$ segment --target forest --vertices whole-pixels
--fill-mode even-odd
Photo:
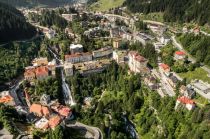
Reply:
[[[180,106],[176,111],[175,106],[176,98],[166,97],[162,98],[154,91],[149,90],[142,81],[140,75],[128,74],[127,67],[121,67],[114,63],[102,74],[93,74],[86,77],[83,77],[78,74],[74,75],[74,77],[68,79],[73,95],[77,102],[77,106],[75,108],[75,117],[80,121],[87,124],[96,126],[100,128],[104,134],[104,138],[119,139],[128,139],[133,138],[127,129],[127,126],[123,118],[125,116],[134,123],[138,135],[142,138],[152,138],[156,139],[169,138],[209,138],[210,125],[208,124],[210,119],[210,108],[208,105],[204,107],[196,107],[195,110],[191,111],[186,110],[184,106]],[[82,106],[84,97],[92,97],[91,107],[87,108]]]
[[[25,18],[20,11],[19,11],[13,7],[6,4],[0,2],[0,39],[0,43],[14,40],[27,39],[31,38],[36,34],[36,30],[32,25],[27,22],[26,22]]]
[[[55,26],[59,28],[64,29],[67,25],[67,21],[59,15],[60,14],[55,11],[45,10],[43,10],[41,14],[41,15],[36,14],[34,13],[30,13],[29,15],[29,19],[35,22],[39,22],[41,26],[43,26],[50,27],[54,25]]]
[[[153,12],[163,12],[164,14],[164,20],[167,22],[189,22],[191,21],[199,23],[201,25],[203,25],[207,23],[210,24],[210,1],[208,0],[161,0],[126,0],[124,4],[126,6],[127,6],[130,11],[135,12],[143,13],[147,14]]]
[[[61,5],[66,4],[72,3],[73,0],[0,0],[0,2],[3,2],[14,6],[19,7],[23,6],[28,7],[40,6],[44,6],[53,7]]]
[[[38,39],[39,40],[34,40],[34,42],[22,43],[17,43],[17,42],[6,44],[8,45],[2,46],[0,48],[0,56],[1,54],[0,63],[0,86],[4,85],[4,83],[5,83],[12,80],[20,75],[20,73],[23,73],[25,67],[28,66],[35,57],[38,56],[39,46],[40,40]]]
[[[183,35],[178,37],[184,48],[185,49],[194,57],[196,58],[197,62],[200,62],[205,64],[209,66],[210,66],[210,48],[209,50],[210,44],[210,37],[202,35],[197,35],[197,36],[193,34],[185,34]]]

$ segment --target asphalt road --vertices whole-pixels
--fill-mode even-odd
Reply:
[[[100,129],[96,127],[89,126],[79,122],[75,122],[74,124],[66,124],[67,127],[75,128],[76,129],[87,130],[88,133],[85,134],[92,134],[94,139],[103,139],[103,135]]]
[[[175,37],[176,36],[172,36],[171,38],[174,45],[176,47],[180,50],[185,52],[188,56],[188,60],[192,62],[193,63],[197,62],[196,61],[196,59],[190,56],[189,53],[184,50],[182,45],[179,43],[177,41]],[[201,67],[203,69],[210,74],[210,68],[209,68],[205,65]]]
[[[176,47],[180,50],[184,52],[188,55],[188,60],[192,62],[193,63],[197,62],[196,61],[196,59],[192,58],[189,54],[189,53],[185,51],[180,43],[178,43],[175,37],[175,36],[170,37],[172,38],[172,41],[175,47]]]
[[[17,94],[17,89],[18,89],[20,84],[22,83],[23,79],[21,79],[23,78],[19,79],[15,85],[10,89],[10,95],[13,97],[16,104],[18,107],[18,105],[22,106],[25,104],[22,104],[22,102],[19,98]]]

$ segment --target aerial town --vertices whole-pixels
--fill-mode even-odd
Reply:
[[[179,36],[189,34],[195,36],[203,35],[207,37],[209,34],[203,31],[199,26],[191,27],[183,26],[179,29],[162,22],[147,20],[143,20],[136,14],[130,14],[126,13],[126,8],[122,7],[103,12],[90,11],[86,9],[87,5],[83,2],[56,8],[18,8],[29,23],[33,25],[39,33],[43,42],[40,46],[40,52],[33,57],[28,59],[30,64],[24,64],[24,68],[13,82],[9,83],[9,89],[5,90],[0,93],[0,103],[15,109],[18,115],[25,118],[25,124],[21,124],[21,120],[12,123],[14,130],[19,133],[16,135],[2,133],[7,129],[0,129],[0,138],[6,139],[15,138],[21,139],[24,138],[46,137],[44,133],[57,130],[59,127],[72,129],[69,132],[77,130],[85,130],[84,138],[91,138],[98,139],[109,138],[121,138],[119,134],[125,131],[125,138],[146,138],[147,128],[148,132],[147,137],[157,131],[150,131],[149,128],[154,130],[158,128],[160,131],[156,134],[163,134],[165,125],[157,124],[165,120],[161,118],[160,106],[155,105],[166,105],[167,108],[169,104],[172,108],[164,111],[184,114],[207,110],[202,108],[208,107],[210,103],[210,67],[203,63],[198,63],[191,53],[186,50]],[[117,119],[112,112],[115,107],[114,101],[124,103],[128,105],[124,99],[118,100],[119,98],[124,97],[123,88],[119,85],[121,82],[125,88],[126,92],[132,92],[136,95],[125,94],[128,96],[127,100],[133,108],[137,106],[139,110],[132,115],[130,111],[125,108],[119,108],[116,113],[120,114],[122,119],[120,122],[125,121],[126,128],[118,131],[115,127],[116,122],[113,117]],[[51,26],[42,24],[36,17],[41,17],[46,10],[51,11],[64,11],[58,15],[69,24],[61,29],[55,24]],[[141,128],[136,126],[146,120],[151,121],[147,119],[143,120],[140,118],[147,108],[157,119],[152,122],[158,127],[149,126]],[[98,122],[93,120],[96,113],[103,115],[105,120],[104,129],[97,127]],[[192,78],[188,73],[197,69],[201,70],[207,74],[203,75],[198,72],[196,78]],[[88,116],[92,118],[93,125],[88,124]],[[114,91],[107,87],[110,83]],[[169,135],[164,135],[160,137],[168,138]],[[153,102],[154,97],[159,102]],[[188,114],[188,119],[194,116]],[[136,102],[134,97],[140,98]],[[173,134],[182,134],[177,131]],[[130,80],[134,80],[131,86]],[[119,133],[115,137],[113,133]],[[200,77],[205,75],[205,79]],[[130,86],[126,90],[126,85]],[[129,99],[132,98],[131,105]],[[108,79],[104,82],[102,79]],[[115,74],[108,73],[110,71]],[[113,97],[117,98],[115,101]]]

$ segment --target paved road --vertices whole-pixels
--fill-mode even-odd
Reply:
[[[188,56],[188,60],[191,61],[193,62],[191,63],[195,63],[196,61],[196,59],[190,56],[188,52],[184,50],[182,45],[179,43],[177,41],[175,37],[175,36],[170,37],[172,38],[172,41],[175,47],[176,47],[180,50],[185,52]],[[210,68],[209,68],[205,65],[201,67],[203,69],[210,74]]]
[[[210,36],[210,34],[208,34],[208,33],[204,31],[200,31],[201,33],[207,36]]]
[[[87,130],[88,133],[86,134],[92,134],[94,139],[103,139],[103,135],[100,129],[96,127],[89,126],[79,122],[75,122],[74,124],[68,124],[65,126],[77,129],[86,130]]]
[[[168,96],[172,97],[175,96],[175,93],[173,89],[169,83],[168,82],[166,76],[162,73],[160,73],[156,70],[152,70],[152,74],[157,76],[160,80],[161,84],[161,88],[165,90],[168,95]],[[162,96],[163,96],[163,94],[159,94]]]
[[[190,56],[188,52],[184,50],[182,45],[179,43],[177,41],[175,37],[176,36],[172,36],[171,38],[174,45],[174,46],[180,50],[185,52],[188,56],[188,60],[192,62],[193,63],[197,62],[196,61],[196,59]]]
[[[10,95],[13,97],[16,104],[17,106],[21,105],[19,106],[24,106],[23,102],[22,104],[22,99],[21,101],[17,94],[17,89],[18,89],[20,84],[23,82],[23,78],[20,79],[16,81],[18,82],[12,87],[11,87],[10,91]]]

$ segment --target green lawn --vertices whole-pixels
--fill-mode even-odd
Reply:
[[[99,0],[99,1],[91,5],[90,8],[92,11],[105,11],[110,9],[113,8],[121,6],[125,0]]]
[[[201,26],[201,29],[206,32],[210,34],[210,27],[207,25],[203,25],[205,26]]]
[[[189,82],[194,79],[199,79],[204,81],[210,83],[210,77],[208,77],[208,73],[203,69],[201,68],[197,68],[193,71],[191,71],[184,73],[179,73],[179,74],[182,78],[186,78],[187,80],[187,82]]]
[[[193,99],[195,102],[199,107],[203,107],[208,104],[209,104],[208,99],[205,98],[201,96],[196,94],[196,95],[195,99]]]

